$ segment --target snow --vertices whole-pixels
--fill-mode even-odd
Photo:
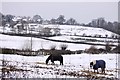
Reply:
[[[56,45],[56,49],[60,49],[60,45],[63,44],[69,45],[68,46],[68,48],[66,49],[70,50],[74,50],[72,51],[79,50],[85,50],[85,49],[90,47],[92,45],[82,44],[77,44],[71,43],[57,42],[46,40],[38,38],[32,38],[32,46],[33,44],[32,48],[33,50],[44,49],[50,49],[51,46]],[[8,48],[19,49],[23,49],[25,45],[26,46],[30,46],[31,37],[26,37],[12,36],[0,34],[0,45],[1,43],[0,47],[3,48]],[[98,47],[104,47],[102,46],[95,46]]]
[[[117,54],[88,54],[84,53],[82,54],[77,54],[67,55],[63,55],[64,61],[64,65],[59,65],[59,62],[57,61],[56,60],[55,65],[51,65],[51,63],[50,61],[48,66],[47,64],[46,66],[45,61],[48,56],[49,55],[44,56],[46,55],[34,56],[35,57],[29,56],[25,56],[5,54],[0,54],[0,65],[2,65],[2,60],[4,59],[6,63],[6,67],[8,68],[12,65],[14,68],[24,70],[22,71],[12,71],[6,76],[4,77],[21,78],[44,78],[67,78],[84,77],[79,75],[85,74],[83,75],[86,76],[89,74],[92,74],[92,76],[96,76],[113,77],[117,77],[117,71],[115,70],[119,70],[117,64],[118,66],[117,60],[118,60],[117,56],[119,55]],[[31,38],[32,40],[32,48],[33,50],[46,49],[50,49],[51,46],[55,45],[56,47],[56,49],[60,49],[60,45],[63,44],[69,45],[67,49],[72,51],[79,50],[83,50],[87,49],[92,45],[83,44],[79,44],[60,42],[56,42],[43,39],[39,38],[35,38],[18,36],[12,36],[0,34],[0,48],[8,48],[19,49],[23,49],[27,46],[31,46]],[[113,41],[112,45],[113,44],[117,45],[117,39],[96,38],[94,38],[75,36],[76,35],[82,35],[84,34],[93,36],[97,34],[103,36],[104,38],[107,33],[108,37],[115,33],[99,28],[94,28],[79,26],[61,25],[45,25],[42,27],[47,27],[54,28],[57,26],[60,30],[60,34],[61,32],[62,36],[48,37],[47,38],[56,40],[71,41],[85,41],[83,40],[74,40],[72,39],[78,38],[93,39],[107,41]],[[96,74],[92,73],[94,69],[90,69],[89,65],[90,61],[95,60],[99,60],[97,59],[102,59],[106,61],[106,74]],[[5,28],[5,32],[9,32],[10,30],[9,28]],[[96,44],[97,43],[105,44],[105,42],[92,42]],[[99,48],[103,47],[102,48],[105,46],[101,46],[97,45],[95,47]],[[4,31],[2,30],[4,29],[0,27],[0,32]],[[70,73],[72,74],[67,74]],[[1,71],[0,73],[1,75]],[[76,74],[78,75],[75,75]]]
[[[103,29],[101,28],[96,28],[90,27],[80,26],[66,25],[60,25],[57,27],[61,29],[61,34],[65,34],[66,36],[66,34],[71,35],[76,35],[74,34],[79,35],[83,35],[84,34],[94,36],[97,34],[98,35],[102,35],[102,37],[106,37],[104,36],[108,35],[108,37],[111,37],[112,34],[117,35],[117,34],[111,32]],[[52,25],[49,26],[52,27]]]
[[[48,25],[34,24],[30,24],[32,23],[28,24],[29,27],[33,27],[37,29],[39,29],[39,27],[41,27],[46,28],[44,27],[53,28],[59,28],[60,29],[60,33],[63,35],[85,35],[90,36],[101,35],[102,37],[106,37],[106,34],[109,38],[110,37],[113,35],[119,36],[118,35],[114,33],[101,28],[97,28],[89,27],[82,26],[68,25]],[[7,31],[9,32],[11,30],[8,29],[4,32],[8,32]],[[0,32],[3,32],[2,28],[1,30],[0,28]]]
[[[102,59],[106,61],[106,75],[102,74],[93,74],[92,76],[98,75],[97,76],[111,77],[115,77],[117,76],[116,69],[116,64],[117,66],[116,62],[117,54],[93,54],[95,55],[88,54],[83,53],[85,54],[83,54],[67,55],[63,55],[64,63],[63,61],[64,66],[60,65],[58,61],[55,61],[55,65],[47,65],[46,66],[45,61],[48,56],[49,55],[44,56],[44,55],[37,56],[32,57],[16,55],[8,55],[8,54],[6,55],[0,54],[0,61],[4,59],[7,63],[7,64],[6,68],[9,65],[11,65],[17,68],[25,70],[29,70],[25,72],[16,71],[12,72],[11,70],[11,77],[16,78],[24,78],[22,77],[27,78],[69,78],[80,77],[82,76],[78,76],[62,75],[62,74],[66,72],[66,73],[75,72],[77,74],[83,74],[81,73],[88,74],[83,71],[88,71],[93,72],[93,69],[90,69],[89,65],[90,61],[95,60],[97,60]],[[51,64],[50,60],[49,63],[50,64]],[[99,71],[101,70],[100,68]],[[8,61],[10,62],[7,62]]]
[[[98,35],[105,36],[106,33],[109,37],[110,36],[113,34],[115,34],[111,32],[100,28],[95,28],[87,27],[79,26],[63,25],[45,25],[42,27],[56,28],[54,27],[60,28],[60,34],[61,32],[62,36],[49,37],[49,39],[58,40],[67,41],[78,42],[82,42],[98,44],[106,44],[106,41],[112,41],[111,45],[112,44],[116,45],[119,44],[115,42],[117,42],[117,39],[113,39],[99,38],[85,37],[75,36],[74,34],[84,35],[82,34],[85,33],[87,35],[91,35],[93,36],[97,34]],[[79,44],[69,43],[59,42],[55,42],[51,41],[38,38],[32,38],[32,44],[33,44],[32,48],[33,50],[44,49],[51,49],[49,48],[53,45],[56,45],[56,48],[59,49],[60,49],[60,45],[63,44],[69,45],[68,46],[68,48],[66,49],[70,50],[74,50],[72,51],[79,50],[85,50],[85,49],[90,47],[90,45],[84,44]],[[28,42],[30,43],[31,38],[30,37],[26,37],[12,36],[4,35],[0,34],[0,43],[1,43],[0,47],[5,48],[23,49],[24,47],[22,46],[25,46],[25,43]],[[87,42],[84,40],[71,40],[73,39],[77,39],[75,38],[90,39],[101,40],[104,42],[93,42],[87,41]],[[10,31],[9,28],[5,28],[6,33],[7,32]],[[100,48],[102,47],[103,49],[103,46],[97,46],[96,47]],[[0,31],[3,31],[2,27],[1,29],[0,27]],[[38,33],[34,31],[33,31],[33,33]],[[70,36],[71,35],[73,36]]]
[[[105,44],[108,42],[111,43],[115,45],[118,45],[118,39],[114,39],[102,38],[95,38],[87,37],[73,36],[68,36],[65,35],[61,36],[49,37],[49,39],[56,40],[66,41],[77,42],[81,42],[92,43],[96,44],[94,43]],[[97,41],[95,42],[96,41],[91,41],[88,39],[95,40]],[[100,41],[102,42],[97,42]],[[47,36],[46,38],[48,38]],[[86,40],[87,40],[87,41],[86,42]],[[89,40],[89,41],[88,42],[88,40]]]
[[[56,42],[42,39],[38,38],[32,38],[32,48],[33,50],[44,49],[50,49],[51,46],[55,45],[56,47],[56,49],[60,49],[60,45],[63,44],[69,45],[68,46],[67,50],[68,49],[69,50],[74,50],[72,51],[79,50],[85,50],[85,49],[90,47],[92,45],[82,44],[67,43],[63,42]],[[27,37],[13,36],[6,35],[0,34],[0,45],[1,43],[0,47],[5,48],[21,49],[25,48],[23,47],[26,46],[30,46],[31,37]],[[66,41],[71,41],[75,42],[78,41],[78,42],[83,40],[71,40],[71,38],[80,38],[82,37],[70,36],[57,36],[55,37],[49,37],[49,39],[59,40]],[[100,39],[94,38],[97,40],[110,41],[114,41],[112,42],[116,41],[117,42],[117,40],[109,39]],[[96,44],[94,43],[106,44],[106,42],[90,42],[92,43]],[[104,48],[104,46],[95,46],[99,48]],[[113,44],[117,45],[118,43],[110,43]],[[85,42],[84,39],[83,42]],[[85,39],[87,39],[86,37]]]

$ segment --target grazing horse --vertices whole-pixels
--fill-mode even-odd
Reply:
[[[91,62],[90,63],[90,67],[92,68],[93,67],[95,73],[95,71],[96,69],[98,74],[98,68],[101,68],[103,74],[104,73],[105,73],[106,64],[104,60],[95,60]]]
[[[46,64],[48,64],[48,62],[50,59],[53,64],[54,62],[55,61],[60,61],[60,65],[63,65],[63,56],[60,54],[56,54],[58,53],[54,54],[56,53],[52,54],[46,59]]]

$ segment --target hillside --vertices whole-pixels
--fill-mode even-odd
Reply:
[[[80,44],[82,43],[76,44],[73,43],[59,42],[60,41],[64,41],[79,42],[89,43],[96,44],[106,44],[108,42],[111,44],[117,45],[118,43],[118,39],[110,38],[105,38],[105,35],[108,35],[108,37],[111,37],[113,34],[118,36],[118,35],[109,31],[99,28],[95,28],[79,26],[62,25],[44,25],[43,27],[53,28],[57,28],[56,27],[60,29],[61,36],[47,37],[43,37],[45,38],[55,40],[60,40],[58,41],[58,42],[47,40],[42,39],[38,38],[34,38],[33,36],[32,41],[32,48],[33,50],[44,49],[50,49],[51,46],[56,45],[57,49],[60,49],[60,45],[63,44],[69,45],[68,46],[67,50],[85,50],[85,49],[90,47],[92,45],[84,44]],[[30,46],[31,42],[30,44],[31,37],[16,36],[12,36],[0,34],[0,43],[1,43],[0,47],[3,48],[9,48],[22,49],[26,47],[24,46]],[[91,37],[96,35],[101,35],[100,39],[99,37]],[[96,45],[96,47],[103,47],[105,46]],[[88,36],[91,36],[89,37],[85,37],[81,35],[85,35],[84,34]],[[6,28],[7,31],[11,30],[7,28]],[[101,38],[102,37],[104,38]]]
[[[97,28],[89,27],[81,26],[67,25],[44,25],[44,27],[55,28],[56,28],[56,27],[60,29],[60,33],[63,35],[76,35],[83,36],[81,35],[93,36],[97,36],[101,35],[101,37],[106,37],[107,34],[107,37],[112,37],[112,35],[118,36],[118,35],[114,33],[101,28]]]

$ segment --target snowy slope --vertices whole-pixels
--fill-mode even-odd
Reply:
[[[27,78],[67,78],[80,77],[84,77],[90,74],[93,74],[90,76],[107,77],[117,77],[116,66],[117,66],[116,61],[117,54],[98,54],[92,55],[88,54],[70,55],[63,55],[64,63],[63,61],[64,65],[63,66],[59,65],[59,62],[57,61],[55,61],[55,65],[47,65],[46,66],[45,61],[48,56],[49,55],[45,56],[42,56],[44,55],[34,57],[30,57],[15,55],[4,55],[0,54],[0,61],[4,59],[7,63],[6,62],[6,66],[8,69],[10,65],[11,65],[18,69],[26,70],[28,71],[11,71],[9,74],[10,77],[17,78],[24,78],[22,77]],[[106,74],[95,74],[93,73],[93,69],[90,69],[89,65],[90,61],[95,60],[97,59],[102,59],[106,61]],[[51,64],[50,60],[49,63],[50,64]],[[101,70],[100,68],[99,71]],[[76,74],[78,75],[75,75]]]
[[[65,36],[61,36],[49,37],[50,38],[46,37],[46,38],[54,40],[66,41],[77,42],[83,42],[88,43],[101,44],[106,44],[108,42],[115,45],[118,45],[118,39],[114,39],[102,38],[97,38],[87,37],[73,36],[69,36],[63,35]],[[92,42],[92,40],[93,40],[93,41]]]
[[[101,28],[97,28],[82,26],[68,25],[40,25],[40,28],[35,26],[33,26],[35,29],[36,30],[47,27],[50,28],[59,28],[60,29],[60,33],[63,35],[85,35],[90,36],[101,35],[101,37],[106,37],[106,34],[109,38],[110,37],[113,35],[117,35],[118,37],[118,35],[114,33]],[[5,33],[10,32],[11,33],[12,32],[11,29],[12,28],[6,27],[5,26],[4,31]],[[3,28],[1,26],[0,28],[0,32],[3,32]],[[33,31],[33,33],[39,33],[34,31]]]
[[[109,38],[110,36],[111,38],[111,35],[115,34],[113,35],[118,35],[114,33],[103,29],[101,28],[97,28],[89,27],[81,26],[67,25],[44,25],[44,27],[54,28],[58,27],[56,28],[60,28],[60,33],[66,35],[81,35],[85,34],[89,36],[89,35],[93,36],[98,35],[102,35],[100,36],[105,37],[107,34]]]
[[[51,39],[58,40],[78,42],[82,41],[83,42],[87,42],[83,40],[73,40],[71,39],[78,38],[92,39],[92,38],[83,37],[75,36],[74,37],[75,33],[77,35],[83,35],[85,33],[86,35],[90,35],[93,36],[97,34],[97,35],[101,35],[101,36],[105,37],[106,33],[107,34],[109,38],[112,34],[117,35],[109,31],[99,28],[95,28],[87,27],[79,26],[63,25],[45,25],[42,27],[57,28],[55,27],[60,28],[60,32],[62,35],[63,36],[49,37],[49,39]],[[57,49],[60,49],[60,45],[63,44],[67,44],[68,46],[68,48],[66,49],[73,50],[83,50],[90,47],[90,45],[80,44],[66,43],[60,42],[56,42],[40,39],[36,38],[32,38],[33,46],[32,45],[33,50],[36,50],[44,48],[45,49],[51,49],[49,48],[53,45],[56,45]],[[4,35],[0,34],[0,45],[1,43],[0,47],[5,48],[23,49],[26,44],[28,45],[29,44],[30,46],[30,42],[31,38],[29,37],[24,37],[12,36]],[[117,42],[117,38],[116,40],[103,38],[102,39],[100,38],[93,38],[93,39],[107,41],[114,41],[111,43],[116,45],[118,44],[113,42]],[[90,43],[95,43],[95,44],[99,43],[102,44],[106,44],[106,42],[92,42],[86,41]],[[7,29],[6,27],[6,31],[9,31],[8,27]],[[104,47],[102,46],[95,46],[98,47]],[[2,28],[0,28],[0,31],[2,31]],[[72,35],[74,36],[70,36],[71,35]]]
[[[59,49],[60,49],[60,45],[63,44],[69,45],[68,46],[68,48],[66,49],[70,50],[74,50],[72,51],[79,50],[85,50],[85,49],[90,47],[92,45],[82,44],[75,44],[71,43],[57,42],[47,40],[36,38],[32,38],[32,48],[33,50],[44,49],[50,49],[51,46],[56,45],[56,48]],[[14,36],[4,35],[0,34],[0,47],[3,48],[7,48],[20,49],[24,49],[26,45],[27,46],[30,46],[31,42],[30,44],[31,38],[32,37],[24,37]],[[95,46],[98,47],[105,47],[103,46]],[[65,38],[64,36],[63,38]]]

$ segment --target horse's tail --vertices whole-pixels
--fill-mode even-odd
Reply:
[[[51,58],[51,54],[46,60],[46,64],[48,64],[48,62]]]

